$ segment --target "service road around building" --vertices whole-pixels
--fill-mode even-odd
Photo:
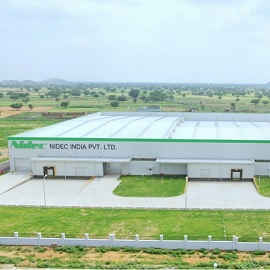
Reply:
[[[163,198],[121,197],[113,194],[113,190],[119,185],[118,175],[108,175],[90,180],[64,179],[31,179],[31,175],[16,173],[9,173],[0,177],[0,205],[7,205],[51,207],[80,207],[113,208],[131,208],[154,209],[270,209],[270,199],[262,196],[258,194],[252,182],[218,182],[196,181],[188,183],[187,193],[179,196]]]

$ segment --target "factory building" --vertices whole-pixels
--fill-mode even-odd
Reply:
[[[212,180],[224,181],[229,180],[250,180],[256,175],[270,175],[270,115],[266,114],[205,113],[195,113],[133,112],[101,112],[84,116],[42,128],[21,133],[8,138],[11,172],[18,171],[27,171],[35,176],[49,175],[47,176],[66,178],[100,176],[107,174],[138,175],[176,175],[187,176],[191,179]]]

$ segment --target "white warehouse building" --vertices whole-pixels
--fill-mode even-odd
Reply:
[[[155,113],[137,112],[101,112],[88,115],[35,130],[21,133],[8,138],[11,172],[18,171],[27,171],[35,176],[49,175],[62,178],[75,177],[79,178],[95,176],[101,176],[112,173],[127,175],[176,175],[187,176],[191,179],[214,180],[250,180],[256,175],[270,175],[270,114],[200,113],[169,113],[159,112]]]

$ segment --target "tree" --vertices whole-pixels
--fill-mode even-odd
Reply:
[[[61,107],[67,108],[69,104],[69,101],[62,101],[60,104]]]
[[[71,92],[71,95],[75,97],[79,97],[81,95],[81,91],[77,89],[73,89]]]
[[[83,94],[86,96],[90,95],[90,90],[87,89],[83,91]]]
[[[33,110],[34,106],[31,104],[29,104],[28,107],[29,109]]]
[[[17,110],[21,109],[22,106],[23,108],[23,104],[21,103],[14,103],[10,105],[10,107]]]
[[[236,104],[236,103],[231,103],[231,106],[234,111]]]
[[[129,92],[129,96],[133,98],[133,99],[137,99],[139,97],[140,91],[141,90],[135,89],[131,89]]]
[[[119,107],[119,102],[117,101],[112,101],[111,104],[111,106],[115,108],[118,107]]]
[[[123,95],[122,95],[118,97],[117,100],[122,102],[127,101],[127,97]]]
[[[266,105],[270,102],[268,100],[264,100],[261,102],[265,105]]]
[[[0,98],[3,98],[4,94],[5,93],[0,93]]]
[[[27,104],[30,100],[30,98],[28,97],[24,97],[26,98],[22,99],[23,102]]]
[[[10,99],[17,100],[19,97],[20,96],[16,94],[12,94],[10,97]]]
[[[258,98],[256,99],[251,99],[253,100],[249,101],[255,105],[257,105],[260,101],[260,99]]]
[[[109,95],[108,98],[108,100],[116,100],[116,95]]]
[[[33,89],[35,92],[39,92],[41,89],[41,87],[40,86],[37,86],[33,87]]]

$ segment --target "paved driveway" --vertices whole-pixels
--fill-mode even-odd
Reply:
[[[258,194],[253,184],[249,182],[189,182],[186,194],[180,196],[165,198],[153,198],[123,197],[115,196],[112,192],[119,183],[118,179],[119,175],[110,175],[92,180],[47,179],[43,181],[42,179],[30,179],[29,175],[9,174],[0,177],[0,205],[17,205],[67,207],[98,207],[127,208],[168,209],[183,209],[187,208],[192,209],[270,209],[270,198],[266,198]]]

